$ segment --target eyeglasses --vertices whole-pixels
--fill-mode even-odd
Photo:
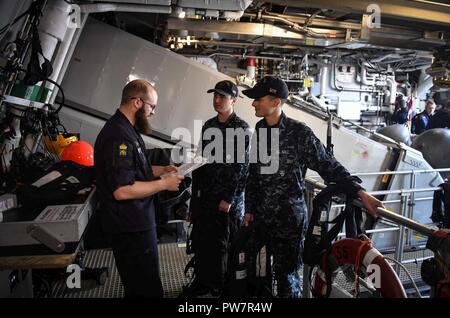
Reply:
[[[145,101],[145,100],[139,97],[132,97],[129,99],[138,99],[140,100],[145,104],[150,106],[152,112],[154,111],[157,105],[155,103],[155,105]]]

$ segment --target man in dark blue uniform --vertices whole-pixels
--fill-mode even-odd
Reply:
[[[428,129],[428,127],[430,119],[433,115],[435,108],[435,104],[433,100],[428,100],[425,107],[424,111],[416,115],[413,119],[411,132],[414,134],[418,135]]]
[[[124,287],[126,297],[162,297],[163,293],[159,272],[155,216],[153,194],[164,190],[177,191],[183,177],[174,175],[160,179],[156,178],[167,172],[176,172],[176,168],[172,166],[153,166],[147,161],[145,145],[140,133],[149,133],[150,127],[147,119],[154,113],[157,101],[157,92],[151,84],[144,80],[135,80],[124,86],[120,107],[104,126],[97,138],[94,149],[94,158],[102,226],[105,232],[109,234],[116,264]]]
[[[406,101],[402,95],[399,95],[396,99],[396,107],[391,119],[392,119],[393,123],[400,124],[404,124],[410,122],[411,119],[416,115],[413,109],[411,115],[410,115],[407,101]]]
[[[304,196],[305,183],[304,178],[308,168],[317,171],[326,182],[340,183],[350,195],[359,196],[363,204],[372,215],[376,216],[376,207],[382,207],[382,203],[364,191],[358,183],[359,179],[350,176],[349,172],[329,153],[309,127],[302,123],[286,116],[282,110],[282,106],[288,97],[288,87],[281,79],[267,75],[252,88],[242,92],[254,100],[252,105],[255,109],[255,116],[264,118],[257,123],[253,137],[257,138],[257,142],[252,141],[252,154],[258,154],[257,160],[251,157],[245,193],[245,205],[244,226],[255,220],[263,223],[267,231],[267,239],[269,248],[273,255],[273,266],[274,276],[277,283],[277,297],[299,297],[300,289],[300,282],[298,272],[301,262],[302,244],[306,222],[306,206]],[[264,163],[259,157],[263,153],[268,154],[274,160]],[[257,144],[257,152],[253,147]]]
[[[448,100],[446,104],[444,104],[442,108],[437,111],[430,120],[428,129],[439,128],[450,128],[450,100]]]
[[[234,113],[234,105],[238,96],[238,87],[230,81],[226,80],[217,83],[214,88],[206,91],[213,94],[213,106],[218,115],[206,121],[202,128],[202,137],[199,149],[204,157],[208,159],[208,163],[197,170],[193,174],[192,196],[190,206],[193,225],[192,236],[192,244],[195,255],[195,273],[196,279],[186,292],[190,296],[205,294],[210,291],[217,294],[222,291],[226,279],[228,260],[228,250],[241,222],[244,212],[244,190],[248,164],[249,145],[251,136],[248,124]]]

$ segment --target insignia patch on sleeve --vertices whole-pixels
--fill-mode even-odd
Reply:
[[[127,142],[114,142],[113,147],[113,167],[122,168],[129,168],[134,166],[133,153],[133,146],[131,143]]]
[[[127,155],[127,148],[128,148],[126,144],[123,143],[119,145],[119,156],[124,157],[128,156]]]

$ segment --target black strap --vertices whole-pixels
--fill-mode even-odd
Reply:
[[[362,229],[362,213],[361,208],[354,205],[347,199],[346,207],[344,212],[345,216],[345,232],[347,238],[357,238],[359,235],[365,233]],[[354,198],[350,198],[351,202]]]
[[[37,27],[33,25],[32,45],[32,49],[29,63],[27,68],[27,72],[24,78],[24,85],[34,85],[38,82],[46,79],[53,73],[53,68],[49,60],[43,55],[42,48],[40,42],[39,33]],[[41,66],[39,59],[39,54],[44,60]]]
[[[332,288],[332,275],[333,273],[338,267],[335,257],[330,253],[328,251],[326,259],[326,264],[325,275],[327,287],[326,290],[325,298],[329,298]]]
[[[338,266],[335,258],[331,253],[332,242],[335,240],[342,229],[345,221],[346,223],[346,236],[352,238],[356,237],[363,232],[361,228],[362,220],[362,214],[361,209],[353,205],[354,195],[349,194],[346,187],[341,184],[331,184],[324,189],[314,198],[313,205],[313,209],[305,240],[305,245],[303,254],[305,263],[313,267],[323,261],[323,255],[326,254],[324,268],[327,287],[325,298],[330,296],[332,285],[332,275]],[[347,193],[346,204],[346,208],[331,221],[320,222],[322,213],[327,212],[326,219],[328,219],[332,197],[343,193]],[[313,232],[317,232],[319,226],[320,228],[320,238]],[[329,224],[333,224],[332,228],[328,230]],[[321,297],[321,295],[314,295],[317,297]]]
[[[332,240],[336,237],[342,227],[345,217],[344,213],[339,214],[332,222],[321,222],[320,220],[323,212],[327,212],[327,220],[330,209],[332,196],[343,192],[338,185],[334,184],[324,189],[318,194],[316,196],[313,201],[313,210],[306,234],[304,246],[303,257],[304,262],[309,265],[312,266],[319,264],[321,257],[331,245]],[[335,224],[332,229],[328,231],[328,223],[333,223]],[[315,233],[320,227],[320,239]]]
[[[186,265],[184,271],[184,275],[187,276],[187,273],[191,267],[192,268],[194,269],[194,275],[195,273],[195,263],[196,259],[195,258],[195,254],[194,257],[192,257]]]

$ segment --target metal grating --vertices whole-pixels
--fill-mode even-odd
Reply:
[[[58,298],[120,298],[124,296],[122,284],[115,265],[112,251],[108,249],[102,250],[91,250],[87,251],[84,261],[86,267],[94,268],[99,267],[109,267],[109,276],[104,285],[100,286],[93,281],[83,281],[81,290],[72,290],[67,288],[64,280],[59,281],[54,284],[53,293],[53,297]],[[170,243],[159,244],[160,272],[165,298],[176,298],[182,290],[183,285],[188,284],[188,279],[184,274],[184,269],[191,256],[186,254],[184,244]],[[430,250],[421,250],[423,251],[405,252],[403,258],[404,260],[421,258],[434,255]],[[346,279],[345,275],[341,272],[336,276],[335,283],[349,291],[353,290],[354,284]],[[420,270],[421,262],[414,262],[416,263],[405,264],[406,267],[416,281],[420,280]],[[410,285],[410,280],[402,268],[400,274],[400,278],[403,284]],[[385,256],[394,257],[393,253]],[[303,274],[302,268],[298,273]],[[365,291],[362,286],[361,291]]]
[[[66,287],[65,280],[61,280],[54,283],[53,292],[53,297],[58,298],[120,298],[124,296],[124,292],[117,269],[115,265],[114,258],[112,251],[108,249],[90,250],[86,252],[84,262],[85,266],[90,268],[105,267],[109,267],[109,276],[104,285],[99,285],[93,280],[82,281],[81,289],[70,289]],[[177,298],[183,287],[189,280],[184,276],[184,269],[191,256],[186,255],[184,244],[170,243],[159,245],[160,272],[165,298]]]
[[[91,250],[87,251],[84,260],[85,267],[93,268],[102,267],[109,267],[109,276],[104,285],[99,285],[94,281],[89,280],[85,281],[82,281],[81,289],[71,289],[67,288],[64,280],[57,282],[53,290],[53,297],[58,298],[119,298],[123,297],[124,293],[123,289],[117,269],[115,265],[114,258],[112,251],[112,250],[106,249],[102,250]]]
[[[165,298],[176,298],[181,293],[183,285],[188,284],[188,278],[184,274],[185,267],[192,256],[186,254],[186,249],[185,244],[169,243],[165,244],[159,244],[160,272]]]

